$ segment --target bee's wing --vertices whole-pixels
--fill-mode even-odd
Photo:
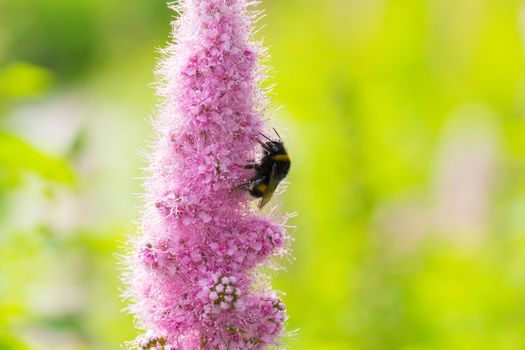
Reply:
[[[280,181],[275,175],[276,171],[276,164],[274,164],[272,168],[272,170],[266,190],[264,192],[263,196],[258,205],[259,208],[261,208],[266,204],[268,203],[276,189]]]

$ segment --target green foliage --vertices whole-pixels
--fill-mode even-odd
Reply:
[[[25,98],[35,96],[48,89],[51,82],[51,76],[49,72],[43,68],[26,63],[19,62],[11,65],[1,72],[0,73],[0,98]]]
[[[0,131],[0,172],[5,178],[0,178],[0,182],[16,181],[22,171],[30,171],[34,172],[45,179],[55,181],[66,184],[72,183],[74,178],[73,173],[69,166],[63,161],[49,156],[32,147],[22,140],[14,136]]]

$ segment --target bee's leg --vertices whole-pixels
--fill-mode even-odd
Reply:
[[[257,166],[257,164],[247,164],[245,165],[236,165],[239,167],[246,169],[255,169]]]
[[[250,169],[261,170],[261,168],[259,164],[255,163],[251,164],[241,165],[236,165],[239,167],[245,169]]]
[[[239,167],[246,169],[256,169],[260,166],[256,164],[245,164],[247,165],[242,165]]]
[[[230,190],[230,194],[234,192],[235,191],[239,190],[248,191],[251,189],[250,182],[245,182],[247,183],[243,183],[234,187]]]
[[[230,194],[238,190],[248,191],[252,191],[254,188],[266,180],[265,179],[263,176],[263,178],[259,178],[255,180],[241,184],[236,186],[230,190]]]

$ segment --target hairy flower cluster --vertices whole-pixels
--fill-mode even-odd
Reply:
[[[132,300],[131,311],[135,314],[138,326],[146,331],[146,335],[129,344],[131,348],[185,350],[202,349],[219,350],[264,349],[269,345],[276,345],[286,319],[285,308],[275,293],[262,287],[255,287],[254,269],[273,255],[285,253],[287,239],[283,220],[274,221],[259,216],[245,193],[231,189],[252,177],[254,171],[238,166],[252,162],[257,156],[257,138],[263,127],[261,115],[264,111],[264,98],[259,86],[260,73],[257,62],[262,50],[250,40],[252,19],[246,0],[181,0],[179,10],[181,15],[174,25],[175,43],[167,49],[159,69],[162,80],[159,90],[165,101],[155,122],[158,137],[152,157],[146,187],[146,206],[141,225],[140,236],[134,243],[133,252],[128,260],[129,270],[126,277],[129,287],[126,295]]]
[[[236,279],[233,275],[229,277],[214,277],[214,285],[210,288],[211,287],[204,288],[204,292],[212,303],[213,303],[215,311],[226,310],[230,309],[234,307],[239,309],[238,299],[241,293],[239,289],[236,286]]]

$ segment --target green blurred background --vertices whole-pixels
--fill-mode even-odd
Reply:
[[[512,0],[264,0],[261,6],[266,10],[265,26],[258,34],[270,48],[274,106],[281,106],[272,123],[285,137],[294,161],[287,192],[280,197],[284,210],[299,212],[293,220],[294,260],[284,262],[285,269],[274,276],[275,287],[286,292],[291,336],[285,340],[290,350],[322,350],[525,349],[525,2]],[[166,45],[172,13],[161,0],[0,0],[0,349],[72,350],[117,348],[136,334],[130,317],[120,312],[118,259],[114,256],[139,215],[143,159],[137,151],[147,149],[152,133],[148,120],[158,102],[151,87],[158,48]]]

